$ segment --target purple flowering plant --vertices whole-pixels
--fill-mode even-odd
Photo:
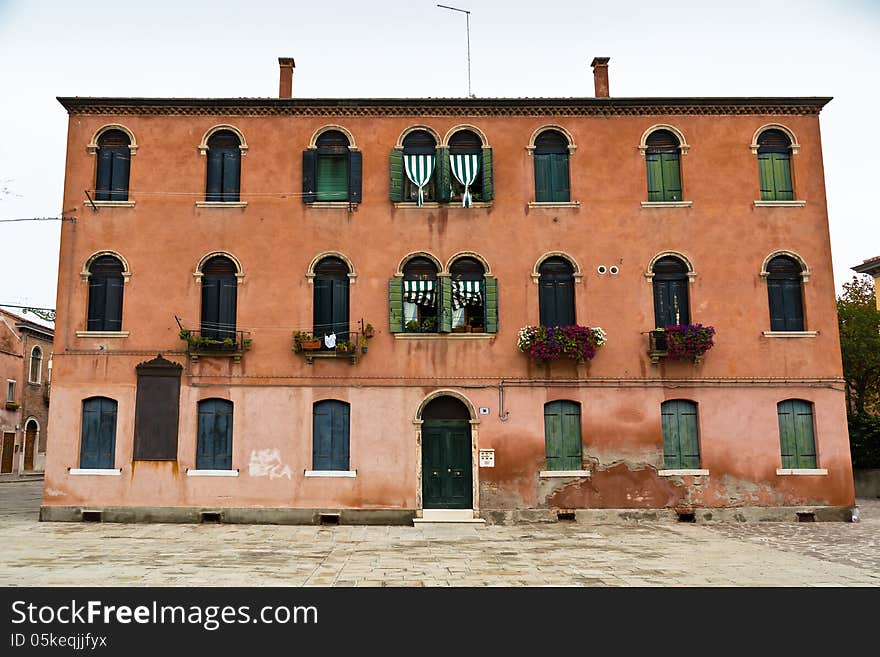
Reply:
[[[671,359],[683,360],[688,359],[698,359],[715,345],[713,339],[715,332],[714,327],[700,324],[688,324],[686,325],[671,325],[665,327],[665,334],[667,338],[667,357]]]
[[[519,350],[536,360],[543,361],[557,360],[563,358],[568,358],[578,361],[590,360],[595,356],[597,348],[605,344],[606,335],[603,329],[576,325],[566,326],[547,327],[539,326],[527,326],[520,329],[517,345]]]

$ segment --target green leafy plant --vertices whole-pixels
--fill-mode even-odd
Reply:
[[[365,328],[364,331],[364,337],[369,338],[370,338],[374,337],[374,333],[375,329],[374,329],[373,325],[368,323]]]
[[[436,329],[436,318],[432,317],[427,317],[422,321],[421,326],[421,332],[434,332]]]
[[[594,357],[598,348],[604,345],[606,341],[606,334],[603,329],[576,325],[551,327],[537,326],[527,326],[520,329],[517,345],[520,351],[526,353],[536,360],[541,361],[557,360],[563,358],[568,358],[579,361],[587,361]]]
[[[416,320],[411,320],[405,323],[405,327],[407,331],[412,332],[418,332],[420,329],[420,323]]]

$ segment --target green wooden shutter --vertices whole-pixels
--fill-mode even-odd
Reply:
[[[678,401],[678,417],[681,452],[681,467],[688,469],[695,469],[700,467],[700,457],[697,418],[697,407],[695,403],[684,401]]]
[[[657,153],[646,153],[645,157],[646,161],[647,175],[648,201],[663,201],[663,185],[661,155]]]
[[[549,156],[550,160],[550,200],[556,202],[566,202],[570,201],[569,175],[569,160],[567,154],[553,154]]]
[[[681,465],[679,432],[677,408],[674,401],[662,402],[661,410],[664,464],[664,469],[679,469]]]
[[[547,202],[553,199],[550,192],[551,160],[552,155],[548,154],[536,154],[533,155],[534,160],[535,178],[535,196],[536,202]]]
[[[582,443],[580,421],[580,409],[578,404],[568,401],[558,401],[544,404],[546,465],[546,470],[582,470]]]
[[[316,197],[318,201],[347,201],[349,194],[348,163],[348,155],[325,155],[319,154],[317,160],[317,192]]]
[[[491,148],[482,148],[482,200],[486,202],[494,200],[494,175],[493,152]]]
[[[314,150],[304,150],[302,156],[302,199],[304,203],[313,203],[316,199],[317,158],[317,152]]]
[[[498,329],[498,292],[497,279],[493,276],[486,276],[484,282],[484,303],[485,321],[484,325],[486,333],[497,333]]]
[[[668,201],[682,201],[682,196],[680,170],[680,158],[678,153],[662,153],[661,157],[663,196],[663,200]]]
[[[761,200],[776,200],[773,170],[772,153],[758,153],[759,179],[761,195]]]
[[[403,279],[396,277],[389,279],[389,329],[391,333],[402,333],[404,328],[403,321]]]
[[[349,154],[349,193],[348,200],[352,203],[360,203],[362,200],[362,153],[359,151],[351,151]]]
[[[103,201],[110,200],[110,192],[112,168],[113,152],[111,148],[104,147],[98,149],[98,156],[96,180],[95,199]]]
[[[444,147],[440,147],[436,149],[436,160],[434,176],[435,182],[435,197],[438,202],[449,202],[451,198],[451,188],[452,180],[449,155],[449,149]]]
[[[796,429],[794,415],[794,400],[786,400],[778,404],[778,418],[780,439],[782,468],[793,468],[797,467],[797,442]]]
[[[450,276],[443,276],[437,278],[438,292],[439,292],[437,300],[438,306],[438,332],[450,333],[452,329],[452,282]]]
[[[128,200],[130,166],[130,152],[128,147],[113,149],[111,181],[110,196],[110,200],[119,201],[124,201]]]
[[[562,441],[562,418],[560,410],[556,402],[545,404],[544,411],[545,443],[546,465],[546,470],[563,470]]]
[[[790,163],[790,157],[788,153],[770,153],[773,170],[773,175],[775,194],[775,200],[794,200]]]
[[[390,151],[390,200],[393,202],[402,202],[403,198],[403,180],[404,176],[403,155],[403,150],[395,148]]]
[[[797,463],[795,467],[808,469],[817,468],[816,459],[812,407],[809,403],[797,400],[794,404],[794,419],[796,439]]]

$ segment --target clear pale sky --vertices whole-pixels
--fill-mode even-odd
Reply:
[[[0,219],[60,216],[64,173],[67,116],[55,96],[240,97],[278,96],[277,56],[293,56],[295,60],[294,97],[446,97],[467,95],[465,16],[427,1],[245,2],[152,0],[147,2],[0,0]],[[820,116],[835,278],[838,287],[854,274],[848,268],[880,253],[876,119],[880,106],[880,0],[767,1],[546,1],[451,0],[448,4],[470,10],[473,93],[478,96],[593,96],[591,57],[609,55],[611,96],[835,96]],[[0,223],[0,302],[54,307],[60,222]]]

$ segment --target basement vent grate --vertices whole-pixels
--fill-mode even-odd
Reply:
[[[96,510],[82,510],[81,515],[81,520],[84,522],[102,522],[102,511]]]
[[[576,515],[574,511],[557,511],[557,520],[561,522],[574,522],[576,519]]]
[[[320,514],[319,521],[321,525],[340,525],[340,514]]]
[[[811,512],[797,512],[797,518],[798,522],[816,522],[815,513]]]
[[[221,513],[219,512],[200,512],[200,519],[201,523],[222,523]]]
[[[687,523],[696,523],[696,517],[694,512],[678,512],[677,514],[678,522]]]

